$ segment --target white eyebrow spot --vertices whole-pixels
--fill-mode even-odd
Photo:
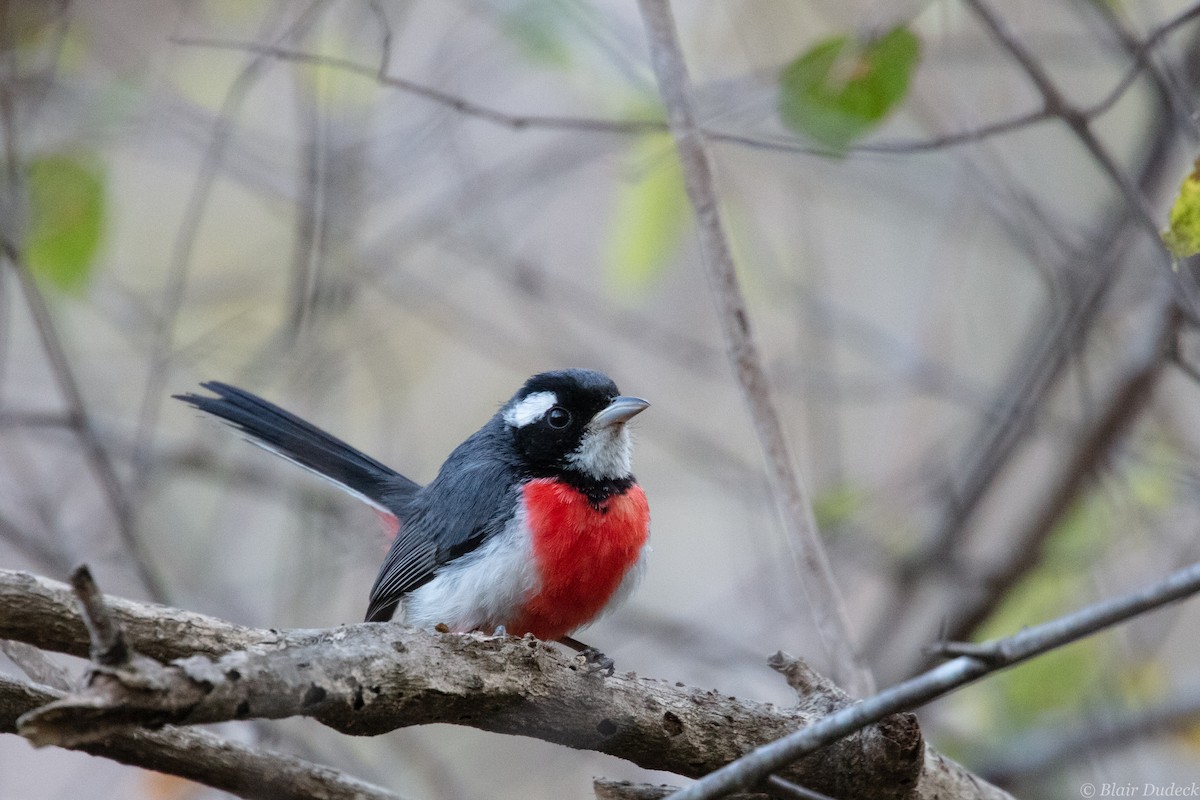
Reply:
[[[514,427],[521,428],[539,419],[551,408],[558,403],[556,393],[549,391],[532,393],[504,412],[503,417],[506,422]]]

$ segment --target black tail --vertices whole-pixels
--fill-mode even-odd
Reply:
[[[214,381],[200,384],[204,388],[215,393],[218,397],[207,397],[194,394],[176,395],[174,397],[228,422],[249,436],[253,442],[292,461],[380,508],[394,514],[397,503],[419,489],[419,485],[342,441],[300,418],[251,393],[224,383]]]

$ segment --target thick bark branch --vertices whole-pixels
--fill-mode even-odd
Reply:
[[[132,645],[143,654],[159,660],[194,654],[217,656],[255,644],[267,644],[281,640],[278,632],[245,628],[213,617],[159,605],[148,604],[106,595],[106,604]],[[65,653],[84,658],[89,658],[89,636],[78,610],[75,596],[66,584],[20,571],[0,570],[0,638],[24,642],[46,650]]]
[[[59,736],[79,742],[81,730],[123,731],[134,725],[188,724],[255,717],[275,718],[304,714],[348,734],[372,735],[411,725],[438,722],[466,725],[495,732],[531,736],[572,747],[608,753],[647,767],[697,778],[850,702],[849,698],[793,660],[780,658],[774,665],[799,685],[805,701],[788,710],[626,673],[605,678],[554,648],[535,640],[421,632],[391,624],[357,624],[326,630],[265,631],[242,628],[213,618],[106,597],[107,604],[132,650],[173,662],[148,666],[140,656],[124,667],[96,669],[93,689],[25,718],[44,742]],[[778,774],[800,785],[836,796],[905,797],[936,756],[924,747],[914,719],[900,714],[813,754]],[[19,639],[43,648],[86,655],[89,642],[73,598],[62,584],[26,574],[0,570],[0,638]],[[963,785],[972,783],[972,776],[951,764]],[[800,685],[791,676],[797,669],[810,677]],[[977,789],[969,797],[991,796]]]
[[[122,763],[185,777],[245,798],[269,797],[273,800],[399,800],[397,795],[329,768],[310,763],[295,757],[266,751],[224,739],[206,731],[165,728],[159,731],[141,731],[112,735],[104,740],[78,745],[76,749]],[[47,687],[32,685],[0,675],[0,732],[16,733],[18,717],[61,698],[61,694]]]

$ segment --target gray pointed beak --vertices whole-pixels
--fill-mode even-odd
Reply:
[[[640,398],[628,396],[617,396],[607,406],[596,414],[590,421],[589,426],[595,428],[620,424],[624,423],[651,405],[647,401]]]

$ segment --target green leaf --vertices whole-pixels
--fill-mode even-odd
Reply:
[[[679,163],[669,137],[663,134],[648,134],[639,138],[630,154],[630,166],[637,179],[623,186],[618,197],[607,250],[606,271],[610,284],[622,290],[643,291],[659,279],[677,251],[690,216],[690,208]]]
[[[87,159],[61,154],[38,157],[28,164],[26,176],[29,196],[29,226],[26,244],[26,257],[32,273],[38,278],[64,291],[77,292],[86,286],[100,240],[105,218],[105,186],[103,173]]]
[[[1183,181],[1178,194],[1169,212],[1168,229],[1162,233],[1163,242],[1175,258],[1182,259],[1187,258],[1200,252],[1200,158],[1193,165],[1193,170]]]
[[[920,41],[908,28],[898,27],[874,41],[856,41],[847,36],[837,36],[822,40],[785,67],[780,76],[779,114],[785,126],[838,152],[844,152],[853,141],[874,129],[906,95],[911,76],[919,60]]]

